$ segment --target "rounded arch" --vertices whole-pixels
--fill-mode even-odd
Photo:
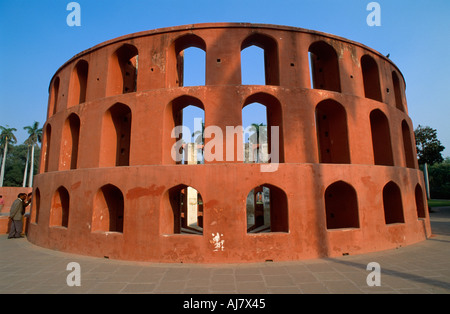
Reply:
[[[316,41],[310,45],[308,50],[310,54],[310,61],[312,88],[328,90],[337,92],[341,92],[341,88],[338,57],[335,49],[327,43],[323,41]]]
[[[199,98],[189,95],[182,95],[175,98],[169,102],[166,106],[166,110],[179,111],[190,105],[197,107],[203,110],[205,110],[203,103]]]
[[[359,228],[359,222],[358,203],[356,190],[349,183],[342,181],[337,181],[337,182],[330,184],[324,192],[326,217],[327,229],[350,228]]]
[[[425,207],[424,202],[424,195],[423,190],[420,184],[418,183],[415,188],[415,198],[416,208],[418,219],[425,219],[426,217]]]
[[[282,105],[276,97],[270,94],[263,92],[258,92],[247,97],[243,103],[242,108],[243,109],[248,105],[255,103],[263,105],[266,109],[267,131],[267,142],[268,148],[267,150],[271,163],[284,163],[284,139],[283,114]],[[242,123],[242,111],[241,113],[241,125]]]
[[[370,123],[372,139],[372,143],[374,159],[374,165],[381,165],[392,166],[394,165],[391,139],[390,132],[389,122],[386,116],[382,111],[378,109],[373,109],[370,114]]]
[[[47,122],[47,123],[44,128],[44,133],[42,146],[41,151],[42,151],[41,162],[41,173],[44,172],[48,172],[49,170],[49,166],[51,141],[51,137],[52,129],[51,124]]]
[[[401,191],[398,185],[395,182],[391,181],[384,186],[383,191],[383,206],[384,210],[385,222],[387,224],[400,223],[404,223],[404,218],[402,200]]]
[[[191,186],[184,184],[180,184],[168,189],[164,192],[161,200],[162,204],[161,208],[160,229],[160,234],[186,234],[203,235],[203,203],[204,205],[203,199],[199,191]]]
[[[206,44],[204,40],[199,36],[195,34],[189,33],[191,34],[187,34],[181,35],[175,39],[173,41],[171,46],[175,51],[176,55],[182,51],[187,48],[192,47],[198,48],[204,50],[202,51],[206,51]]]
[[[130,155],[132,116],[132,111],[128,106],[122,103],[116,103],[109,108],[104,114],[102,120],[101,146],[100,167],[129,166]]]
[[[392,80],[394,88],[395,103],[397,108],[398,109],[404,112],[405,112],[405,109],[403,103],[403,93],[399,77],[396,71],[392,71]]]
[[[119,188],[112,184],[106,184],[98,190],[94,198],[91,228],[92,232],[100,231],[101,232],[114,232],[123,233],[124,225],[124,197],[122,192]]]
[[[412,139],[413,135],[411,132],[409,125],[406,121],[407,120],[403,120],[401,124],[402,137],[403,141],[404,154],[405,158],[405,163],[407,168],[416,168],[416,163],[414,155],[415,149],[413,145],[413,141]]]
[[[57,112],[58,101],[60,85],[60,80],[59,76],[56,76],[53,82],[51,89],[48,117],[52,116],[53,115]]]
[[[382,102],[382,97],[380,81],[380,76],[377,62],[371,56],[366,54],[366,55],[362,56],[360,61],[361,63],[361,68],[363,76],[363,83],[364,87],[365,97]]]
[[[61,227],[68,228],[69,221],[70,203],[70,196],[68,190],[64,186],[60,186],[53,195],[50,212],[50,218],[49,223],[50,227],[54,227],[58,226]]]
[[[168,103],[165,108],[164,115],[164,127],[162,144],[163,142],[163,162],[166,164],[181,164],[183,159],[182,145],[183,131],[188,132],[192,135],[193,130],[189,130],[183,127],[183,109],[189,106],[193,106],[202,110],[206,111],[202,101],[195,97],[188,95],[183,95],[178,97],[177,97]],[[202,122],[206,125],[205,121]]]
[[[62,170],[76,169],[78,164],[78,154],[79,142],[80,126],[81,124],[79,116],[75,113],[71,113],[68,117],[65,122],[63,127],[61,147],[60,159],[59,161],[60,165],[59,169]]]
[[[332,99],[326,99],[317,104],[315,111],[316,119],[316,128],[318,141],[319,157],[320,163],[350,163],[350,154],[347,121],[347,116],[345,108],[338,102]]]
[[[32,217],[31,221],[37,224],[39,223],[40,214],[40,210],[41,198],[40,189],[37,187],[34,192],[32,206]]]
[[[280,188],[271,184],[265,183],[255,187],[247,193],[246,201],[247,233],[287,232],[289,232],[289,218],[288,199],[286,193]]]
[[[110,96],[134,92],[137,92],[137,87],[138,65],[139,65],[138,58],[139,54],[138,50],[134,45],[128,44],[123,44],[122,46],[115,50],[113,54],[110,56],[108,66],[107,80],[106,97]]]
[[[68,99],[68,108],[86,102],[87,86],[88,75],[89,65],[86,60],[79,60],[74,67],[71,76],[70,81],[70,85]]]
[[[264,50],[264,62],[265,84],[268,85],[280,85],[279,63],[279,59],[278,46],[277,40],[270,36],[262,33],[252,33],[243,40],[241,44],[241,51],[253,45],[258,47]]]
[[[179,87],[183,86],[185,73],[184,72],[184,57],[183,50],[193,47],[203,50],[206,55],[207,47],[205,41],[197,35],[191,33],[182,35],[173,40],[167,51],[167,87]],[[206,65],[206,59],[205,62]]]

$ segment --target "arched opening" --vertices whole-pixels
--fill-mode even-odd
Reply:
[[[137,92],[137,81],[139,64],[138,51],[135,46],[128,44],[124,44],[114,52],[109,61],[106,96],[110,96],[134,92]]]
[[[68,191],[65,187],[61,186],[57,190],[54,194],[52,201],[50,216],[50,227],[54,227],[56,226],[68,228],[69,218],[69,213],[70,199]]]
[[[58,77],[56,77],[53,83],[51,90],[50,101],[49,112],[49,116],[54,115],[57,111],[58,100],[59,94],[60,82],[60,78]]]
[[[121,103],[117,103],[107,110],[103,117],[102,126],[101,152],[100,167],[129,166],[131,134],[132,113],[129,107]]]
[[[163,137],[164,135],[163,143],[165,143],[164,154],[164,164],[195,164],[204,163],[203,148],[204,150],[204,140],[205,116],[204,107],[201,101],[195,97],[184,95],[175,99],[167,105],[165,112],[164,130]]]
[[[243,135],[244,151],[244,162],[251,163],[267,163],[269,160],[268,137],[267,120],[267,107],[259,103],[253,103],[245,106],[242,110],[242,126],[244,131]]]
[[[328,99],[319,103],[316,107],[315,113],[316,117],[316,125],[319,153],[319,163],[350,163],[350,154],[348,136],[346,111],[344,107],[336,101]]]
[[[249,162],[272,163],[284,163],[284,157],[283,120],[282,108],[281,104],[277,98],[269,94],[260,92],[252,95],[245,100],[242,111],[242,124],[244,131],[243,137],[244,143],[244,161]]]
[[[359,220],[357,196],[356,192],[352,186],[342,181],[331,184],[324,192],[325,202],[327,229],[352,228],[359,228]]]
[[[241,66],[242,84],[246,84],[248,83],[255,84],[255,82],[260,84],[263,82],[260,75],[264,74],[264,85],[280,85],[279,70],[279,65],[278,46],[276,40],[266,35],[258,33],[253,33],[244,40],[241,45],[241,63],[245,60],[244,67]],[[257,55],[261,56],[263,51],[264,59],[263,68],[261,69],[262,63],[257,61],[262,59]],[[248,53],[243,51],[252,46],[255,46],[263,50],[252,48],[248,51]],[[247,66],[248,56],[254,60]],[[244,69],[246,73],[242,72]]]
[[[361,59],[361,67],[363,76],[363,80],[365,95],[366,98],[368,98],[382,102],[382,98],[379,73],[378,66],[376,62],[373,58],[368,55],[364,55]]]
[[[395,99],[396,106],[399,110],[404,111],[404,109],[402,97],[402,91],[399,78],[396,72],[394,70],[392,73],[392,77],[394,89]]]
[[[411,134],[410,129],[407,122],[404,119],[402,122],[402,134],[404,149],[406,163],[406,167],[411,168],[415,168],[415,163],[413,150],[413,146],[411,138]]]
[[[204,85],[206,80],[206,45],[203,39],[196,35],[192,34],[188,34],[180,37],[175,40],[168,50],[167,65],[167,83],[168,87],[176,87],[189,86]]]
[[[179,185],[168,190],[163,197],[163,211],[161,217],[161,234],[184,234],[203,235],[203,200],[200,193],[195,188],[185,185]]]
[[[205,85],[206,79],[206,52],[202,49],[194,47],[190,47],[183,50],[180,54],[183,58],[183,72],[182,76],[183,80],[181,86],[200,86]]]
[[[63,129],[62,143],[61,147],[60,166],[60,170],[77,169],[78,153],[79,140],[80,126],[80,120],[78,116],[73,112],[66,120]]]
[[[205,128],[205,113],[203,109],[198,107],[194,105],[189,105],[182,109],[182,125],[186,127],[185,132],[182,133],[183,143],[183,157],[182,164],[204,164],[205,160],[203,155],[205,142],[204,132]]]
[[[404,223],[404,219],[402,201],[400,188],[395,183],[391,181],[391,182],[387,183],[383,189],[383,202],[385,219],[385,223],[387,224],[400,223]]]
[[[287,197],[283,190],[275,186],[269,184],[265,184],[254,188],[248,193],[246,201],[247,229],[247,233],[287,232],[289,232],[288,209],[288,204]]]
[[[417,215],[419,219],[426,218],[425,207],[424,202],[423,191],[420,185],[418,183],[415,188],[415,199],[416,205]]]
[[[265,65],[264,54],[264,49],[253,45],[241,51],[241,85],[266,85]]]
[[[86,102],[86,96],[88,73],[88,62],[84,60],[80,60],[76,65],[73,70],[70,81],[70,85],[68,101],[68,107],[70,107]]]
[[[33,198],[32,207],[33,205],[32,219],[33,217],[32,222],[38,224],[39,220],[40,208],[40,198],[41,200],[40,192],[39,188],[36,188]]]
[[[113,185],[109,184],[100,188],[95,196],[93,210],[91,230],[93,232],[99,231],[102,232],[115,232],[122,233],[124,225],[124,198],[120,189]]]
[[[328,44],[322,41],[319,41],[312,44],[309,48],[312,88],[317,89],[321,89],[339,92],[341,91],[338,57],[334,48]]]
[[[372,138],[372,142],[374,158],[374,164],[379,165],[394,166],[391,140],[389,124],[387,117],[378,109],[374,109],[370,114],[370,122]]]
[[[41,164],[42,162],[41,168],[42,166],[43,171],[40,172],[48,172],[49,170],[49,159],[50,153],[51,133],[51,125],[49,124],[48,123],[45,129],[44,141],[42,145],[42,150],[43,154]]]

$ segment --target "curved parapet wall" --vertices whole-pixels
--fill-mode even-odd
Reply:
[[[390,60],[364,45],[331,35],[302,29],[281,26],[246,24],[201,24],[162,29],[129,35],[96,46],[75,56],[58,70],[51,81],[47,121],[45,125],[40,172],[35,178],[34,198],[28,237],[32,243],[52,249],[87,255],[139,261],[209,263],[294,260],[370,252],[399,247],[425,240],[431,233],[422,173],[418,170],[412,122],[408,115],[403,75]],[[244,144],[240,132],[243,107],[256,102],[266,107],[268,132],[267,158],[251,160],[249,150],[265,145]],[[177,159],[177,149],[188,156],[192,144],[179,142],[172,132],[182,121],[183,108],[192,105],[204,111],[205,141],[192,151],[203,154],[201,162],[188,157]],[[265,85],[243,85],[241,81],[241,50],[254,45],[264,50]],[[205,52],[205,85],[183,87],[183,50],[194,46]]]

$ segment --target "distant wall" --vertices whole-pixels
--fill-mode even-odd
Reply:
[[[1,213],[9,213],[12,203],[17,199],[17,195],[22,192],[27,194],[32,192],[32,188],[12,187],[0,187],[0,195],[2,195],[5,202],[4,206],[3,207],[0,212]]]

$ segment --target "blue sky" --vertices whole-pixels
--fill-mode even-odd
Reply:
[[[81,27],[70,27],[66,24],[68,0],[0,0],[0,125],[18,128],[16,135],[20,144],[27,138],[23,127],[37,121],[43,126],[46,118],[49,82],[56,70],[75,54],[107,40],[131,33],[165,27],[196,23],[217,22],[243,22],[277,24],[311,29],[329,33],[362,43],[384,54],[390,53],[390,58],[401,70],[406,80],[409,113],[416,128],[419,123],[437,129],[438,137],[446,148],[443,155],[450,156],[450,102],[447,93],[450,87],[450,57],[450,0],[378,0],[381,7],[381,27],[369,27],[365,21],[369,12],[366,8],[370,0],[237,0],[226,1],[212,0],[207,1],[199,0],[182,1],[168,0],[78,0],[81,7]]]

